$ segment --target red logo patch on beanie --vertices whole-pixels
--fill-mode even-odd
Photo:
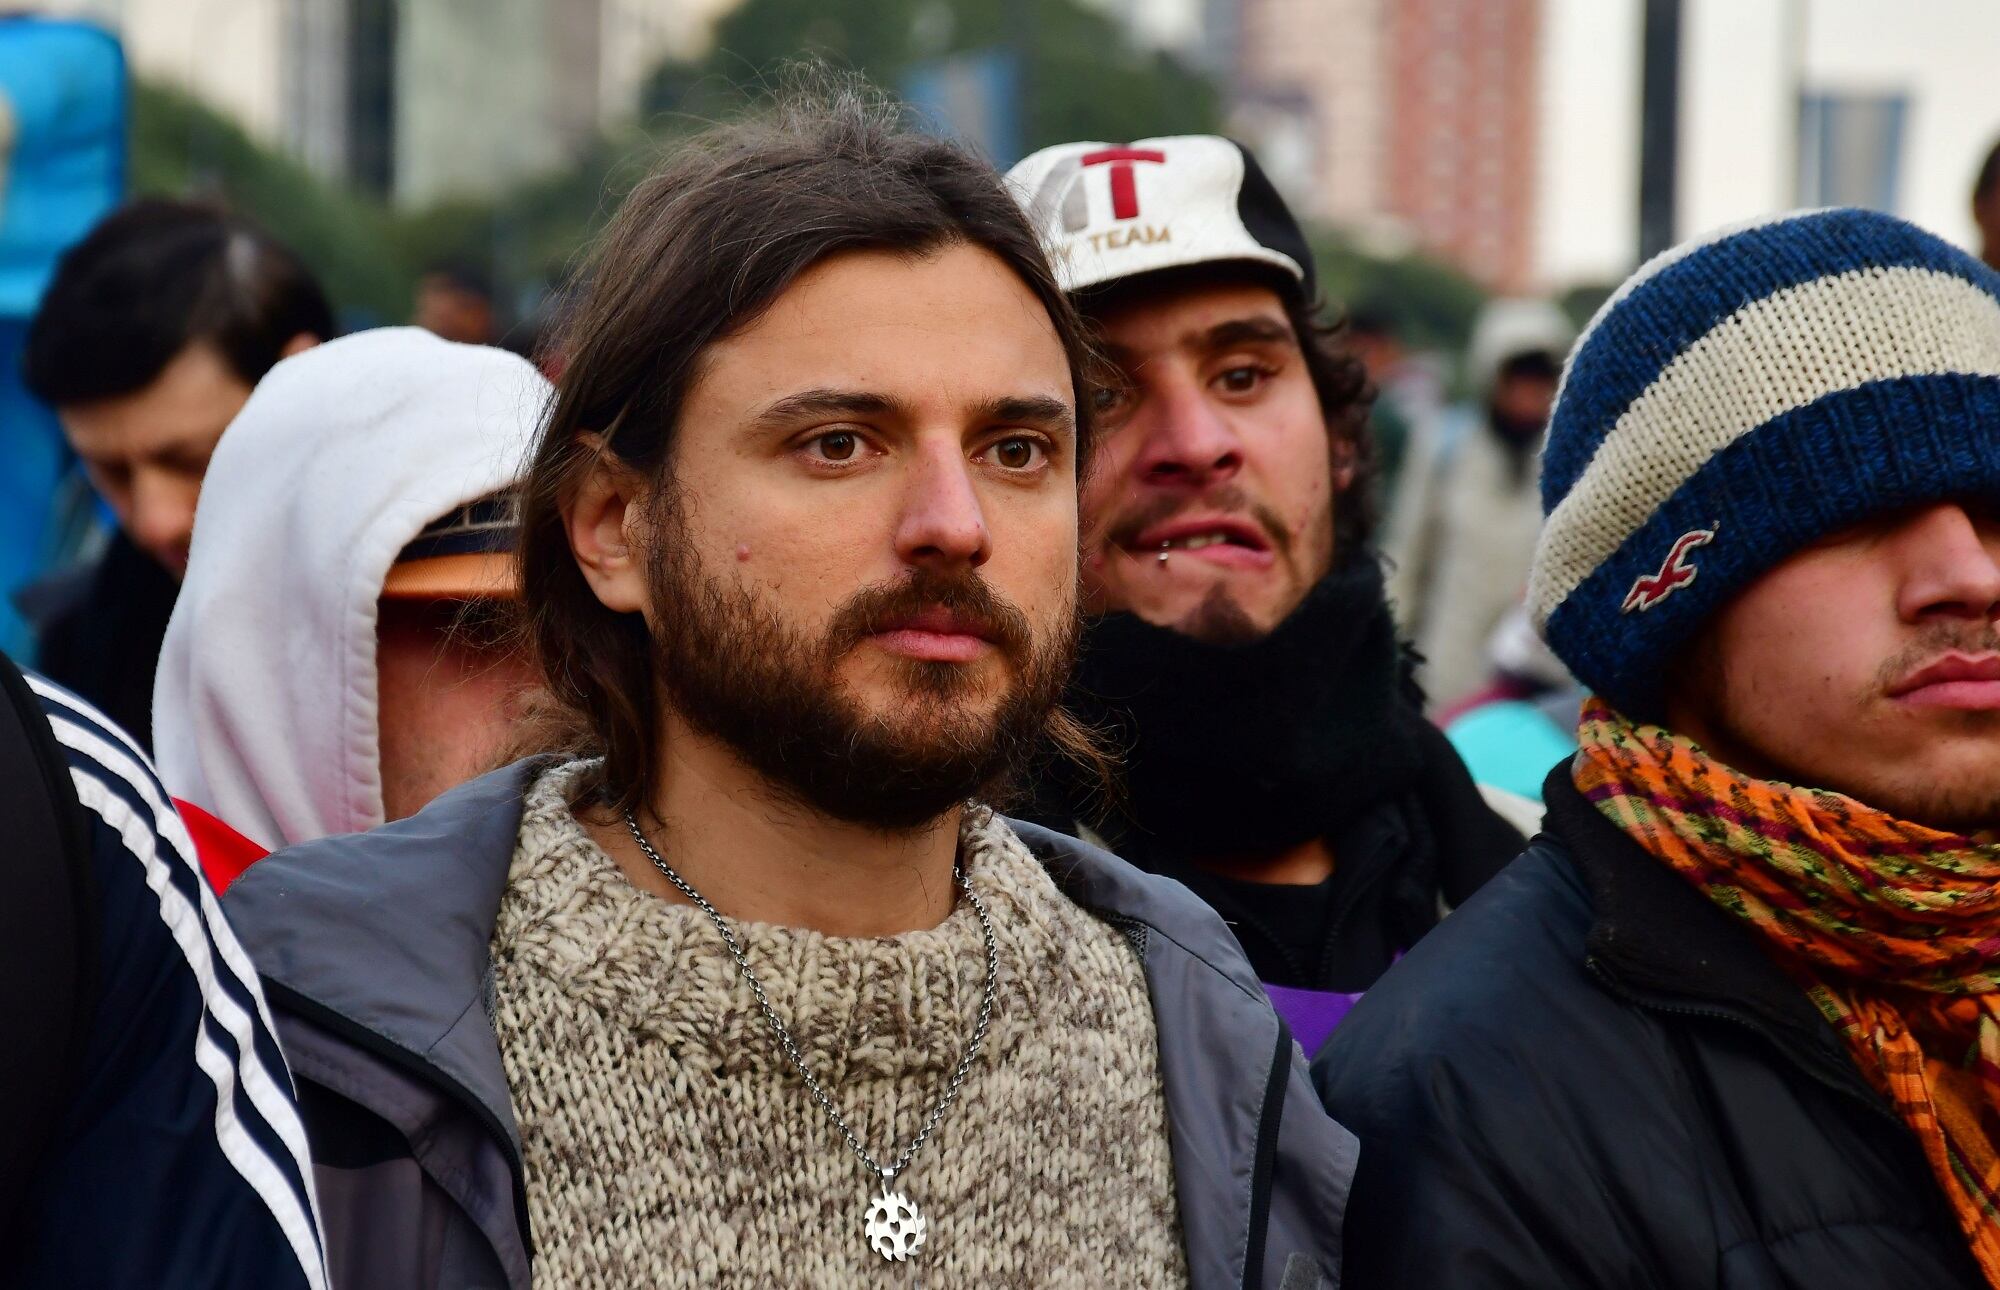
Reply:
[[[1686,560],[1693,550],[1714,541],[1717,526],[1690,531],[1675,541],[1659,572],[1637,578],[1622,605],[1622,612],[1645,611],[1658,604],[1675,591],[1694,582],[1699,570]]]

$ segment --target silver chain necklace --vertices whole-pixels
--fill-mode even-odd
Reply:
[[[883,1167],[865,1147],[807,1065],[793,1037],[776,1012],[733,931],[712,904],[670,866],[643,833],[629,808],[622,817],[634,840],[655,868],[710,918],[723,939],[741,975],[752,990],[763,1016],[779,1040],[785,1057],[856,1156],[880,1179],[881,1190],[864,1211],[864,1236],[870,1247],[887,1259],[902,1262],[918,1251],[927,1237],[927,1221],[916,1203],[891,1187],[950,1107],[982,1045],[995,999],[998,966],[997,943],[989,913],[960,865],[954,865],[953,879],[974,910],[981,925],[986,957],[986,970],[981,1006],[975,1027],[963,1053],[926,1121],[892,1164]]]

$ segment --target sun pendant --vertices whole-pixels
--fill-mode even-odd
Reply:
[[[885,1181],[881,1194],[872,1201],[866,1212],[865,1234],[870,1246],[888,1261],[905,1262],[923,1246],[927,1235],[926,1220],[914,1202],[899,1192],[891,1191]]]

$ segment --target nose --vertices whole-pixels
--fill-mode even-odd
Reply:
[[[991,556],[991,538],[971,472],[954,433],[948,442],[925,446],[916,452],[895,539],[898,556],[908,565],[943,569],[954,566],[981,567]]]
[[[134,472],[126,526],[133,541],[170,567],[177,567],[186,552],[193,526],[199,487],[197,483],[178,478],[168,472],[142,467]]]
[[[1146,483],[1197,490],[1213,486],[1234,476],[1243,466],[1244,446],[1233,424],[1218,411],[1195,380],[1175,375],[1159,385],[1138,412],[1139,428],[1144,437],[1133,462],[1133,469]]]
[[[1922,511],[1896,532],[1895,541],[1904,554],[1905,572],[1898,594],[1898,614],[1910,624],[1949,617],[1987,623],[2000,611],[2000,520],[1972,516],[1962,504],[1941,504]]]

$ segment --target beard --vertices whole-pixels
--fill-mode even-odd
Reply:
[[[920,569],[902,579],[865,588],[843,603],[817,638],[790,622],[776,605],[752,587],[730,585],[701,567],[674,516],[663,516],[648,570],[652,603],[664,607],[655,629],[656,671],[673,711],[695,730],[726,745],[786,800],[837,820],[885,831],[905,831],[937,820],[959,804],[1004,790],[1042,747],[1074,660],[1079,627],[1074,590],[1048,637],[1038,641],[1026,617],[970,570],[949,575]],[[997,699],[984,700],[976,665],[902,658],[891,659],[896,695],[881,712],[867,712],[837,677],[841,660],[884,626],[936,608],[950,611],[991,641],[1008,678]]]

